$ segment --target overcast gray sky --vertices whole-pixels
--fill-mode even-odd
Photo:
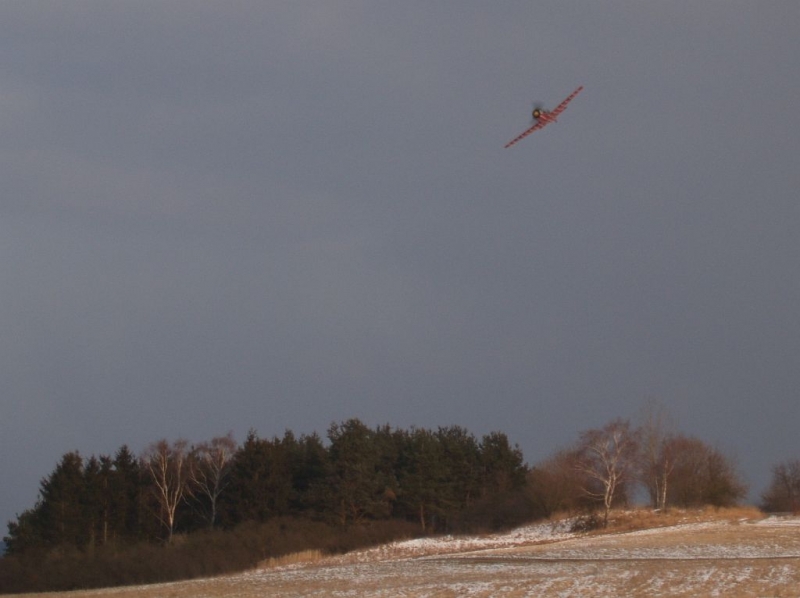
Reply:
[[[0,407],[0,521],[33,506],[40,481],[67,450],[106,455],[126,443],[137,453],[158,438],[201,440],[224,434],[324,433],[331,422],[357,417],[370,425],[465,426],[476,434],[504,430],[532,464],[616,416],[633,417],[648,399],[662,402],[685,431],[736,455],[757,497],[776,462],[800,456],[797,430],[800,413],[800,204],[800,2],[787,1],[520,1],[50,2],[28,0],[0,3]],[[553,107],[581,84],[586,87],[557,122],[507,150],[503,145],[528,126],[533,100]]]

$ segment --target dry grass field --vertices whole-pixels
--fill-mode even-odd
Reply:
[[[665,517],[641,511],[617,514],[608,530],[601,533],[574,534],[564,522],[530,525],[506,534],[467,538],[453,537],[405,541],[333,558],[310,552],[290,560],[264,563],[259,569],[227,577],[142,587],[42,595],[51,598],[84,598],[110,596],[119,598],[282,597],[317,596],[358,597],[448,597],[647,596],[800,597],[800,517],[763,517],[753,510],[734,511],[675,513]]]

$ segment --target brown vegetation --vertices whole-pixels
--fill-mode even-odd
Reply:
[[[739,506],[741,507],[719,508],[710,507],[690,509],[673,509],[665,512],[655,511],[648,509],[637,509],[613,511],[609,518],[608,532],[625,532],[674,526],[693,523],[719,521],[734,522],[752,522],[760,520],[765,517],[763,512],[753,506]]]
[[[170,544],[158,545],[143,543],[131,546],[111,546],[99,548],[89,553],[73,548],[61,548],[26,556],[0,558],[0,589],[4,592],[22,592],[107,587],[147,583],[156,583],[221,575],[250,569],[274,559],[302,553],[338,554],[411,536],[418,529],[414,523],[398,521],[371,522],[345,528],[320,522],[289,518],[277,518],[261,524],[244,524],[230,531],[208,531],[176,536]]]
[[[320,561],[325,555],[320,549],[313,549],[289,554],[279,557],[272,557],[258,563],[256,569],[270,569],[292,565],[307,564]]]

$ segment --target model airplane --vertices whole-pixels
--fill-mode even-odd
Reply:
[[[513,145],[528,135],[535,131],[544,127],[551,122],[556,122],[558,116],[564,111],[567,106],[583,88],[581,85],[552,111],[547,111],[538,106],[535,107],[532,113],[535,124],[505,145],[504,147],[507,148]]]

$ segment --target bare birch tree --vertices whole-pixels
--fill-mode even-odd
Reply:
[[[172,542],[175,526],[175,520],[178,507],[185,496],[189,479],[190,466],[189,461],[188,441],[180,439],[171,445],[164,439],[150,445],[142,457],[143,468],[149,473],[153,483],[153,494],[158,504],[158,519],[168,531],[168,542]]]
[[[603,525],[608,524],[608,516],[618,491],[635,474],[639,441],[638,432],[632,429],[628,420],[616,419],[602,428],[585,431],[581,435],[576,453],[576,469],[586,477],[584,491],[590,498],[602,501],[604,510]]]
[[[227,484],[227,480],[232,464],[232,459],[237,447],[231,432],[225,436],[213,438],[210,442],[205,442],[195,447],[191,463],[189,492],[194,497],[206,503],[205,515],[209,523],[209,527],[213,528],[216,522],[218,500]]]

